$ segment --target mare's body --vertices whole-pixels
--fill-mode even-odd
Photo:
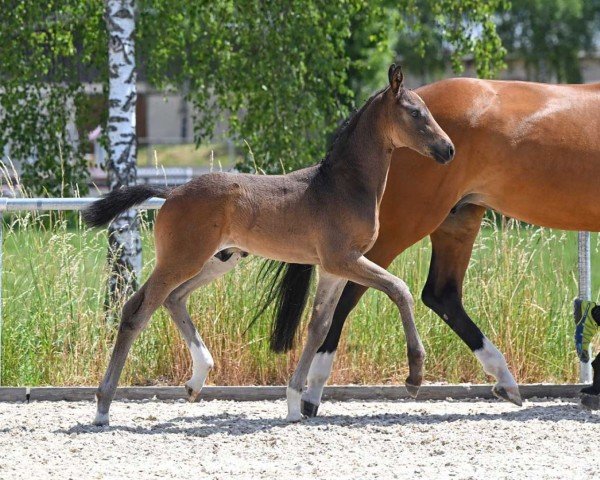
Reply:
[[[520,404],[519,391],[503,357],[479,330],[462,306],[462,283],[485,208],[537,225],[562,229],[600,231],[600,84],[582,85],[551,85],[523,82],[450,79],[416,89],[456,146],[457,153],[454,161],[446,167],[422,161],[418,155],[404,148],[395,151],[380,211],[380,230],[377,242],[365,256],[386,268],[398,254],[427,235],[431,237],[433,251],[429,275],[422,295],[423,301],[439,315],[465,342],[480,360],[485,370],[499,381],[494,390],[499,396]],[[318,406],[324,383],[328,376],[345,319],[366,289],[351,282],[346,288],[337,307],[329,334],[314,360],[305,399]],[[600,355],[594,363],[595,374],[593,393],[600,394]]]

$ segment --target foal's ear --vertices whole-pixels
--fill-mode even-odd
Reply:
[[[392,91],[397,94],[400,89],[403,88],[403,79],[404,77],[402,72],[402,68],[400,65],[396,66],[396,64],[392,64],[388,71],[388,77],[390,86]]]

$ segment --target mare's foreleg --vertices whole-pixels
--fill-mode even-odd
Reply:
[[[215,280],[234,268],[248,253],[233,249],[227,249],[220,252],[208,260],[200,272],[194,277],[177,287],[167,298],[164,303],[190,351],[192,362],[192,375],[186,386],[190,401],[195,401],[204,385],[207,375],[214,365],[213,359],[193,323],[186,306],[189,296],[194,290]]]
[[[600,353],[598,353],[594,361],[592,361],[593,375],[593,384],[581,390],[581,402],[583,406],[589,409],[596,410],[600,409]]]
[[[287,390],[288,414],[286,418],[290,421],[298,421],[302,418],[301,409],[301,396],[311,364],[317,350],[324,340],[330,327],[334,310],[347,280],[328,273],[320,269],[319,274],[319,280],[311,318],[308,328],[308,336],[301,357],[289,383]]]
[[[466,270],[468,266],[474,241],[480,228],[482,218],[485,211],[483,207],[469,204],[461,207],[455,212],[450,214],[438,229],[431,234],[432,248],[432,256],[428,278],[422,294],[423,302],[440,316],[467,345],[481,363],[485,372],[496,378],[497,384],[492,388],[495,395],[518,405],[522,403],[517,383],[508,369],[505,358],[492,343],[487,339],[465,311],[462,302],[462,286]]]

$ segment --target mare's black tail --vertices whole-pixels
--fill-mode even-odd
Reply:
[[[171,188],[166,187],[147,185],[136,185],[113,190],[102,198],[93,203],[83,211],[82,215],[84,220],[89,226],[96,227],[106,225],[118,215],[123,212],[139,204],[152,197],[166,198]]]
[[[310,265],[283,263],[271,261],[265,264],[259,277],[267,278],[274,269],[271,280],[271,284],[268,290],[262,307],[251,323],[255,321],[268,307],[271,303],[275,302],[274,320],[270,340],[270,346],[273,351],[280,353],[286,352],[293,347],[294,341],[307,301],[314,266]]]

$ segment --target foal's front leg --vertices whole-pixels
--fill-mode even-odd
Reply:
[[[425,352],[414,322],[414,300],[407,285],[400,279],[391,274],[383,268],[369,260],[358,252],[353,256],[341,258],[334,255],[329,256],[327,263],[322,266],[327,271],[367,287],[375,288],[385,293],[398,307],[406,337],[409,368],[409,375],[405,382],[405,386],[411,396],[416,397],[423,378],[423,367],[425,356]]]
[[[328,332],[335,307],[346,283],[346,279],[328,273],[320,269],[319,274],[319,280],[311,318],[308,328],[307,340],[298,364],[290,381],[287,390],[288,413],[287,420],[292,421],[298,421],[302,419],[301,408],[301,397],[311,363],[319,347],[324,340]]]

